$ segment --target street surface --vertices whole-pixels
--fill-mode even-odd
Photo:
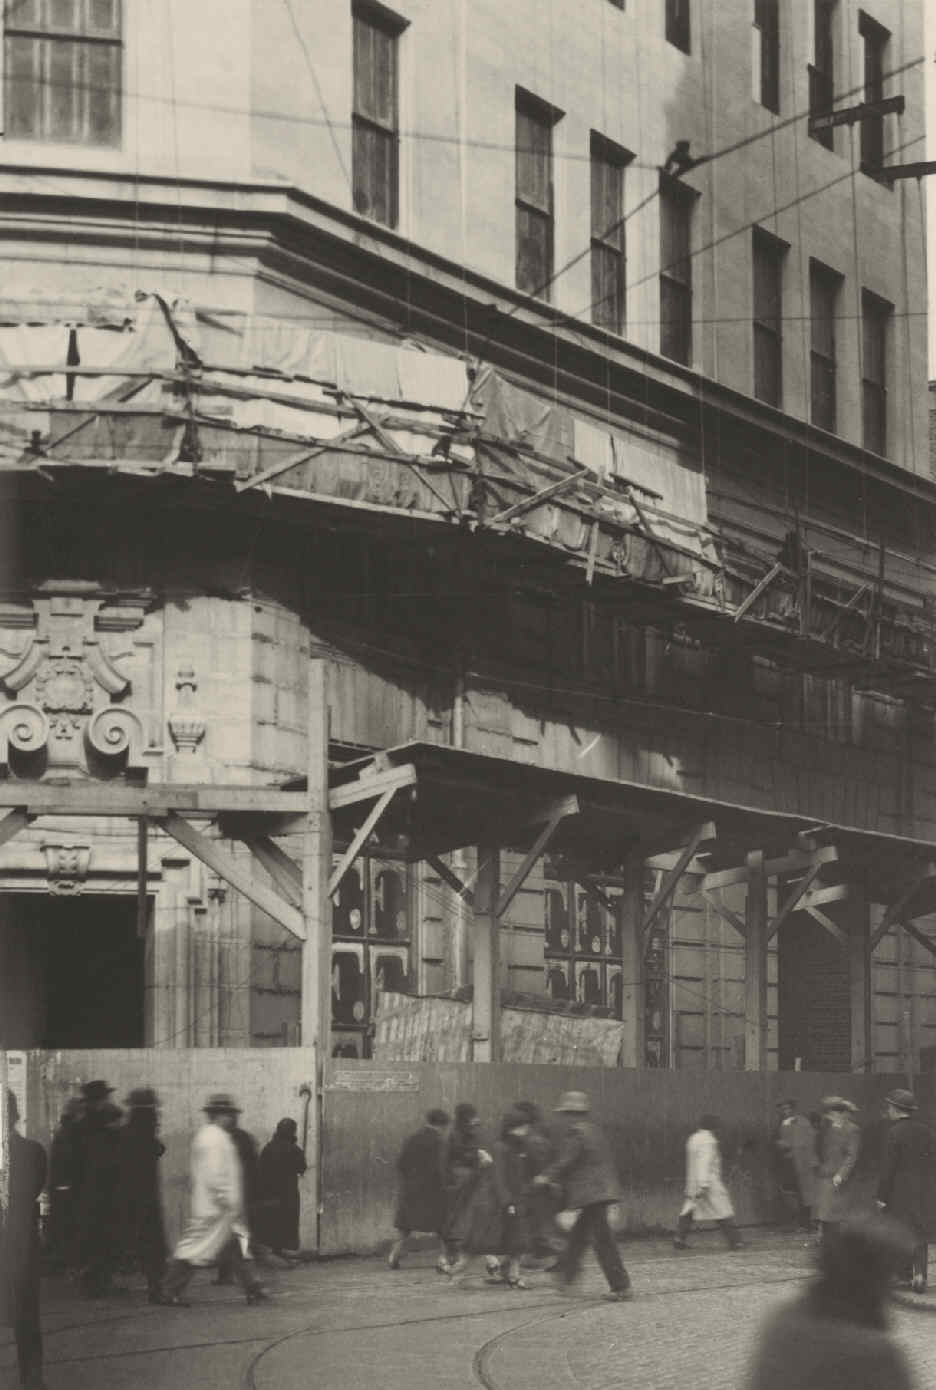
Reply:
[[[395,1274],[377,1259],[347,1259],[262,1271],[272,1302],[247,1308],[239,1290],[211,1286],[211,1272],[199,1274],[190,1289],[191,1309],[149,1307],[140,1286],[107,1301],[78,1300],[63,1281],[46,1281],[43,1287],[47,1390],[309,1390],[421,1390],[686,1390],[740,1390],[759,1324],[770,1308],[800,1293],[811,1270],[811,1255],[800,1238],[755,1231],[746,1250],[729,1254],[714,1233],[694,1236],[694,1250],[678,1254],[664,1240],[637,1240],[621,1246],[638,1297],[630,1304],[607,1304],[600,1298],[605,1286],[596,1265],[589,1264],[574,1297],[558,1297],[550,1275],[530,1271],[527,1291],[488,1284],[480,1267],[458,1288],[434,1271],[429,1251],[415,1252]],[[936,1383],[936,1292],[921,1299],[903,1295],[894,1310],[893,1330],[917,1374],[920,1390]],[[7,1328],[0,1331],[0,1386],[16,1387],[15,1356]]]

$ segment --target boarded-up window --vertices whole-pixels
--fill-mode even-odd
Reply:
[[[4,101],[6,138],[100,146],[120,146],[122,121],[122,65],[121,0],[6,0],[4,15]]]
[[[887,451],[887,344],[888,322],[893,307],[867,291],[862,292],[862,385],[863,441],[865,449],[884,456]]]
[[[617,333],[623,333],[625,321],[625,296],[626,274],[624,216],[624,169],[631,156],[620,147],[592,131],[591,140],[591,237],[592,321]]]
[[[785,244],[755,227],[752,242],[753,264],[753,303],[754,393],[757,398],[777,407],[782,406],[782,273]]]
[[[692,276],[690,250],[692,204],[695,196],[694,191],[671,180],[663,180],[660,189],[661,261],[660,278],[660,350],[662,355],[689,366],[692,356]]]
[[[356,211],[387,226],[395,227],[398,219],[398,113],[397,40],[403,25],[385,13],[362,5],[353,9],[353,63],[352,166],[354,206]]]
[[[516,285],[522,291],[548,300],[553,268],[554,209],[552,158],[552,130],[558,118],[557,111],[519,89],[516,99]]]
[[[841,278],[838,274],[813,260],[810,265],[811,363],[811,418],[813,423],[829,431],[835,431],[837,424],[836,389],[837,362],[836,357],[836,308]]]

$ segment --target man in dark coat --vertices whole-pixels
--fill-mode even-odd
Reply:
[[[249,1132],[243,1130],[236,1121],[229,1133],[240,1162],[243,1186],[243,1219],[249,1233],[251,1247],[255,1245],[257,1224],[261,1205],[261,1186],[259,1170],[259,1154],[256,1142]],[[229,1285],[235,1282],[234,1260],[237,1258],[232,1245],[230,1245],[219,1261],[215,1285]]]
[[[77,1097],[71,1097],[65,1104],[59,1122],[51,1142],[49,1158],[49,1221],[47,1247],[48,1268],[52,1271],[63,1271],[72,1264],[74,1250],[75,1201],[78,1174],[76,1154],[77,1130],[84,1113],[83,1102]]]
[[[570,1091],[562,1096],[555,1110],[564,1122],[557,1157],[546,1172],[534,1179],[537,1186],[550,1182],[562,1187],[566,1207],[578,1211],[558,1271],[561,1287],[568,1288],[580,1271],[586,1247],[591,1242],[609,1286],[609,1301],[629,1301],[633,1296],[630,1281],[608,1221],[608,1207],[619,1199],[619,1185],[609,1143],[602,1129],[589,1118],[590,1104],[584,1092]]]
[[[128,1119],[119,1133],[118,1223],[121,1248],[142,1270],[146,1278],[149,1302],[157,1304],[162,1302],[162,1289],[167,1251],[160,1194],[158,1162],[166,1150],[158,1137],[158,1099],[155,1092],[147,1087],[131,1091],[127,1099]]]
[[[82,1291],[89,1297],[103,1297],[110,1289],[118,1255],[117,1206],[121,1110],[107,1099],[113,1090],[102,1081],[93,1081],[82,1087],[86,1114],[77,1129],[80,1159],[80,1177],[76,1200],[76,1227],[77,1263]]]
[[[885,1097],[885,1115],[890,1120],[877,1195],[878,1204],[892,1217],[902,1222],[912,1234],[914,1246],[908,1272],[912,1290],[920,1294],[926,1290],[928,1271],[928,1237],[934,1214],[934,1181],[936,1177],[936,1137],[930,1127],[916,1117],[917,1103],[908,1090],[896,1089]]]
[[[399,1190],[394,1220],[398,1235],[387,1259],[391,1269],[398,1269],[408,1236],[414,1231],[437,1234],[441,1241],[446,1219],[445,1169],[446,1163],[446,1136],[450,1120],[449,1114],[440,1109],[432,1109],[427,1113],[425,1125],[405,1141],[398,1160]]]
[[[306,1159],[297,1142],[298,1128],[295,1119],[285,1118],[278,1123],[273,1139],[264,1147],[259,1159],[259,1176],[261,1195],[258,1219],[257,1239],[282,1258],[286,1251],[297,1252],[299,1248],[300,1202],[298,1180],[306,1171]]]
[[[8,1210],[2,1214],[2,1230],[0,1234],[0,1311],[4,1324],[13,1326],[16,1344],[20,1384],[28,1390],[42,1390],[42,1342],[40,1326],[40,1260],[38,1200],[46,1180],[47,1167],[46,1154],[41,1145],[21,1137],[15,1129],[19,1116],[15,1094],[8,1090],[6,1098],[9,1129],[9,1185]]]

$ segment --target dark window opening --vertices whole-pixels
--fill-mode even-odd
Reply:
[[[778,114],[780,110],[779,79],[780,67],[779,0],[754,0],[754,24],[758,31],[759,65],[759,100],[761,105]]]
[[[837,375],[836,336],[836,310],[841,281],[841,275],[813,260],[810,264],[811,366],[811,422],[834,433],[837,427],[836,379]]]
[[[892,306],[867,291],[862,291],[862,400],[863,442],[865,449],[880,455],[887,455],[887,333]]]
[[[353,73],[352,162],[353,202],[356,211],[385,225],[395,228],[398,218],[398,98],[397,43],[403,24],[383,11],[356,5],[353,11]]]
[[[671,180],[661,181],[660,195],[661,245],[660,296],[660,354],[687,366],[692,361],[692,278],[690,245],[692,205],[696,196],[694,191]]]
[[[753,302],[754,396],[778,408],[782,406],[782,279],[785,244],[756,227],[753,232]]]
[[[835,96],[834,27],[837,0],[814,0],[814,63],[809,69],[809,115],[825,114],[832,110]],[[829,150],[834,150],[834,128],[828,128],[814,132],[812,138]]]
[[[4,132],[7,138],[106,147],[120,146],[122,131],[122,66],[121,0],[7,0],[4,13]]]
[[[859,30],[863,41],[864,93],[863,100],[867,103],[881,102],[884,98],[885,53],[890,36],[888,31],[861,11],[859,18]],[[866,173],[880,169],[884,161],[884,115],[876,115],[864,118],[860,124],[860,157],[861,167]]]
[[[690,0],[666,0],[665,7],[665,36],[667,41],[686,53],[691,52],[690,9]]]
[[[552,158],[552,129],[559,117],[556,111],[529,94],[518,90],[516,96],[516,193],[516,285],[522,292],[549,300],[554,256],[554,200]]]
[[[591,164],[591,257],[592,322],[620,334],[625,330],[626,267],[624,213],[624,169],[632,156],[621,148],[592,131],[590,148]]]

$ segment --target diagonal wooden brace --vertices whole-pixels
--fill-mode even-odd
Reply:
[[[545,824],[539,833],[507,886],[503,891],[495,907],[495,917],[501,918],[526,880],[534,864],[544,852],[563,819],[569,816],[578,814],[580,809],[578,800],[574,795],[558,801],[549,814]]]
[[[371,809],[335,868],[329,880],[327,891],[330,897],[336,892],[345,874],[355,861],[398,789],[392,786],[386,789]]]
[[[762,594],[766,591],[779,575],[785,572],[785,568],[779,561],[771,569],[757,584],[754,588],[741,603],[733,614],[733,619],[736,623],[744,616]]]
[[[841,944],[847,946],[849,942],[849,936],[838,924],[818,907],[807,902],[803,909]]]
[[[259,834],[243,834],[232,838],[240,838],[252,854],[267,872],[279,890],[297,907],[301,906],[302,896],[302,872],[300,866],[276,844],[272,838]]]
[[[696,827],[683,847],[674,865],[664,876],[657,894],[644,916],[641,926],[642,938],[646,940],[652,927],[659,916],[670,903],[675,893],[679,882],[701,843],[715,839],[717,832],[713,822],[705,822]]]
[[[587,468],[582,468],[575,473],[568,475],[535,493],[531,496],[515,503],[488,520],[488,525],[505,523],[539,505],[587,477],[592,471]]]
[[[914,880],[887,909],[880,922],[870,936],[869,951],[873,952],[879,943],[892,927],[899,922],[906,925],[907,909],[913,899],[925,884],[936,884],[936,875],[931,870]],[[921,912],[913,912],[910,917],[921,915]]]
[[[914,923],[905,921],[902,924],[907,933],[930,953],[936,956],[936,941],[918,928]]]
[[[0,846],[6,843],[27,826],[34,817],[28,814],[25,807],[17,807],[10,810],[0,821]]]
[[[253,879],[220,845],[197,830],[185,819],[174,811],[170,811],[165,815],[151,817],[152,821],[217,874],[299,939],[304,940],[306,936],[303,915],[293,904],[289,903],[276,892]]]
[[[715,898],[711,891],[704,888],[701,891],[701,896],[713,909],[723,919],[745,940],[747,936],[746,923],[739,915]]]
[[[799,907],[823,867],[821,863],[814,863],[800,880],[793,884],[785,900],[774,919],[768,924],[767,935],[768,942],[773,938],[790,915]]]
[[[459,879],[457,875],[437,855],[428,855],[425,861],[451,889],[467,903],[470,908],[474,908],[474,896],[471,889]]]

